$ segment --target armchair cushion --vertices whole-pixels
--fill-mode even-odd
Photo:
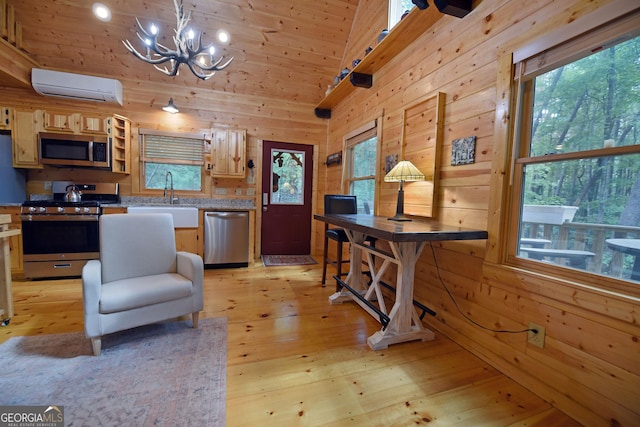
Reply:
[[[103,284],[99,310],[100,313],[105,314],[118,312],[178,299],[191,296],[193,292],[193,286],[191,281],[180,275],[170,273],[164,274],[131,278]]]

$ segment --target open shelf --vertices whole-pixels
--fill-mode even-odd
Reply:
[[[129,174],[131,165],[130,162],[130,120],[124,117],[115,115],[109,119],[109,134],[111,139],[112,161],[112,172],[118,173]]]
[[[316,116],[324,118],[330,118],[330,110],[339,103],[357,88],[350,81],[352,74],[357,73],[371,76],[385,65],[438,21],[443,15],[434,6],[423,10],[414,7],[409,14],[391,29],[388,35],[369,52],[363,59],[316,107]],[[328,111],[328,117],[319,115],[318,110]]]

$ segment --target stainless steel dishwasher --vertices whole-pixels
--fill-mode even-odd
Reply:
[[[245,211],[206,211],[204,218],[204,242],[205,248],[204,252],[205,258],[204,263],[206,268],[247,267],[249,258],[249,212]]]

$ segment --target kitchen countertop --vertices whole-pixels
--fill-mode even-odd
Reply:
[[[200,209],[223,210],[255,210],[256,208],[252,199],[237,199],[215,198],[179,198],[178,204],[170,205],[162,198],[155,197],[121,196],[121,203],[117,203],[110,204],[106,203],[100,204],[104,207],[119,207],[142,206],[157,206],[196,207]]]
[[[132,206],[157,206],[196,207],[200,209],[219,210],[256,210],[253,200],[245,199],[204,198],[180,198],[178,203],[170,206],[163,198],[155,197],[121,196],[121,203],[102,203],[101,206],[109,208],[126,208]],[[0,207],[20,207],[23,202],[2,202]]]

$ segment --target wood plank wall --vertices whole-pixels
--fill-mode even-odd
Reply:
[[[424,250],[417,265],[416,298],[436,310],[437,317],[424,319],[432,327],[445,334],[586,425],[640,425],[640,328],[637,321],[638,301],[595,292],[577,291],[568,284],[529,274],[513,272],[485,262],[486,242],[438,243]],[[499,51],[514,49],[607,3],[575,0],[565,2],[516,0],[494,1],[474,1],[474,11],[463,19],[445,16],[375,75],[372,89],[357,89],[333,110],[329,125],[327,153],[342,150],[343,136],[382,114],[382,155],[378,167],[383,177],[384,156],[401,152],[402,111],[420,99],[442,92],[446,94],[444,143],[440,168],[440,191],[436,215],[442,222],[474,228],[488,229],[488,200],[497,189],[490,188],[496,111]],[[345,60],[359,56],[363,39],[371,39],[386,23],[386,11],[381,11],[376,0],[361,0],[351,36],[345,56]],[[502,334],[481,329],[462,318],[440,282],[440,275],[465,314],[493,329],[525,329],[531,321],[546,327],[546,348],[540,349],[526,345],[526,334]],[[476,135],[476,160],[472,165],[451,166],[451,140]],[[395,185],[382,183],[378,211],[382,215],[393,215],[397,189]],[[340,192],[341,168],[325,168],[325,192]],[[416,203],[418,195],[406,192],[406,204]]]

